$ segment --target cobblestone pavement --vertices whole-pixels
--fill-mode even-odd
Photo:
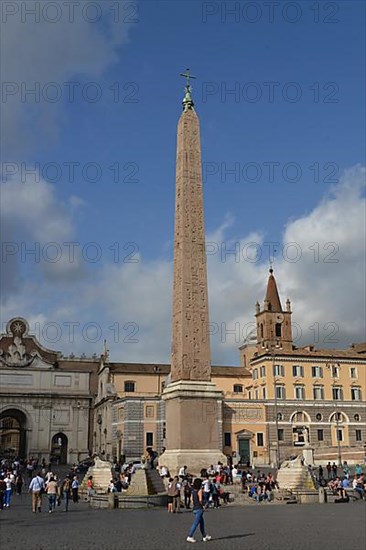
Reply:
[[[0,547],[5,550],[170,550],[193,547],[185,541],[194,514],[188,511],[178,514],[169,514],[164,510],[91,510],[86,503],[70,504],[70,510],[66,513],[60,505],[52,515],[48,513],[45,501],[40,515],[31,513],[30,495],[14,496],[12,506],[0,512]],[[365,529],[366,507],[365,501],[346,504],[282,505],[261,504],[253,506],[232,506],[216,510],[209,510],[205,514],[207,532],[213,536],[211,541],[204,544],[198,531],[196,534],[197,543],[194,548],[208,547],[213,550],[348,550],[364,550],[366,545],[366,533]]]

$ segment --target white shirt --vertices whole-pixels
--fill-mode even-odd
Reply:
[[[183,467],[181,467],[179,471],[179,476],[184,476],[186,475],[185,468]]]
[[[210,492],[210,484],[211,484],[210,480],[205,480],[203,483],[203,491],[206,492]]]
[[[9,490],[12,488],[12,480],[10,476],[7,476],[4,480],[6,484],[6,489]]]

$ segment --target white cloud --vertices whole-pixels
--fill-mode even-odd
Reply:
[[[293,320],[302,328],[302,339],[296,344],[313,343],[319,347],[340,347],[364,339],[365,269],[364,257],[365,225],[364,168],[356,167],[345,173],[340,183],[312,211],[300,218],[288,222],[284,229],[283,242],[275,262],[275,271],[283,306],[287,296],[292,300]],[[106,264],[97,280],[88,279],[71,286],[65,277],[60,294],[54,295],[54,285],[46,280],[40,289],[31,281],[17,294],[11,294],[4,308],[5,319],[16,315],[56,322],[63,328],[63,340],[54,344],[43,342],[49,347],[75,353],[85,352],[89,355],[101,351],[103,339],[107,338],[112,358],[119,361],[168,362],[170,358],[172,273],[172,262],[164,261],[149,262],[139,257],[138,263]],[[238,364],[239,358],[237,347],[253,325],[255,301],[263,302],[268,274],[264,254],[260,262],[252,262],[254,248],[247,249],[248,242],[262,246],[265,240],[270,241],[270,236],[254,232],[240,238],[227,240],[226,235],[232,221],[229,216],[219,228],[207,237],[207,241],[217,245],[216,254],[212,246],[208,261],[210,316],[214,333],[211,339],[213,363],[218,364]],[[10,191],[7,200],[13,216],[28,227],[39,224],[42,217],[50,231],[72,231],[72,213],[67,217],[61,206],[61,210],[49,184],[42,183],[38,190],[44,201],[44,206],[34,205],[35,211],[25,206],[37,202],[25,191],[18,210],[13,203],[14,195]],[[99,324],[101,329],[98,341],[93,343],[81,337],[82,329],[90,322]],[[281,255],[283,250],[293,253],[294,247],[290,250],[287,243],[296,243],[302,257],[296,262],[286,261]],[[78,322],[75,341],[70,343],[64,322]],[[334,327],[326,323],[335,323],[334,342],[327,342]],[[222,242],[229,251],[237,247],[238,255],[226,254]],[[51,221],[54,210],[59,210],[58,217]],[[138,332],[134,335],[133,324],[138,325]],[[120,333],[116,339],[117,325]],[[315,255],[319,249],[319,260]],[[51,295],[51,301],[44,300]],[[225,329],[233,332],[225,334]]]
[[[69,88],[63,84],[68,81],[80,83],[74,90],[79,90],[85,79],[99,83],[105,71],[119,59],[118,47],[127,40],[128,31],[131,25],[123,21],[123,17],[114,19],[109,3],[97,2],[102,11],[99,23],[88,22],[95,16],[91,11],[83,14],[84,2],[79,2],[75,8],[74,18],[69,13],[67,3],[60,2],[60,18],[54,22],[49,21],[57,16],[52,10],[41,12],[45,5],[41,2],[13,3],[21,8],[14,16],[8,16],[2,26],[1,41],[1,60],[3,85],[8,94],[3,101],[1,134],[4,140],[3,147],[8,159],[17,159],[36,142],[37,146],[46,145],[58,135],[63,117],[62,105],[65,100],[70,102]],[[25,5],[28,10],[35,9],[41,10],[38,22],[35,16],[21,14]],[[35,96],[25,91],[35,89],[39,101],[35,102]],[[62,96],[57,102],[51,100],[61,91]],[[48,87],[48,83],[55,83],[54,87]]]

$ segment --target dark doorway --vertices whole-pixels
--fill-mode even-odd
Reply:
[[[27,420],[24,413],[16,409],[7,409],[0,414],[0,455],[9,459],[14,459],[15,457],[26,458],[26,428]]]
[[[67,454],[68,440],[66,435],[60,432],[53,436],[51,446],[51,462],[59,464],[67,464]]]
[[[239,452],[240,458],[240,464],[245,464],[249,462],[250,462],[250,440],[247,438],[239,438],[238,441]]]

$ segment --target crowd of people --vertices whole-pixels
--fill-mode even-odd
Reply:
[[[64,503],[63,510],[68,512],[69,506],[69,502],[79,503],[79,482],[75,467],[71,468],[68,474],[60,480],[57,475],[51,471],[51,464],[47,464],[44,458],[41,462],[31,457],[24,461],[18,458],[12,460],[2,459],[0,469],[0,510],[11,507],[12,499],[14,495],[21,496],[25,486],[27,492],[31,494],[32,510],[33,514],[42,511],[43,496],[45,496],[48,506],[48,512],[53,513],[57,507]]]

